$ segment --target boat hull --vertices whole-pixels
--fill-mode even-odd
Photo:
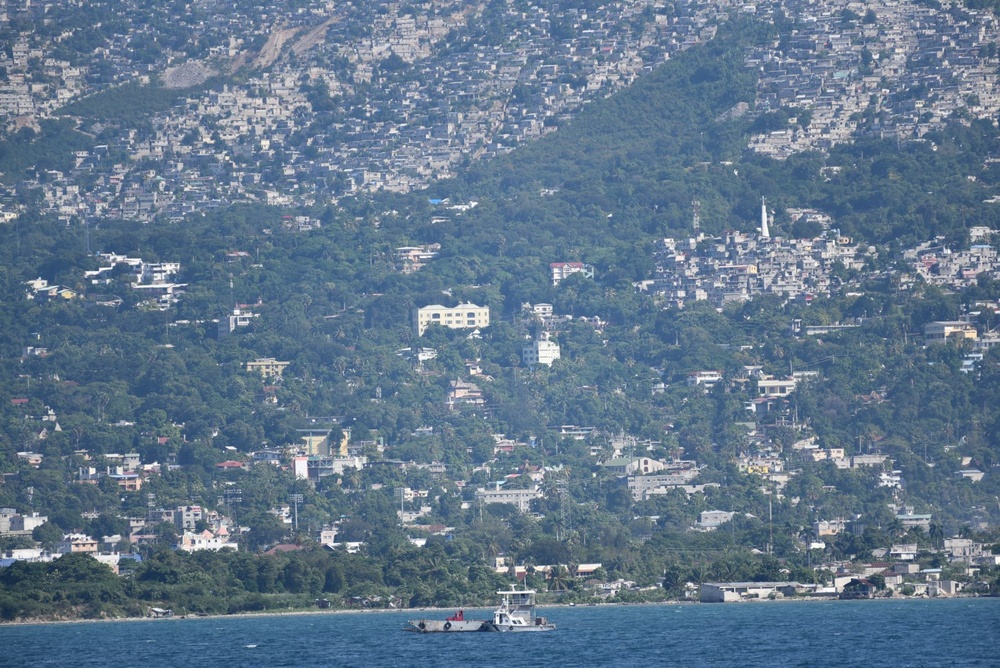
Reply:
[[[441,633],[474,632],[489,630],[482,628],[488,623],[480,620],[466,620],[446,621],[430,619],[421,619],[419,620],[410,620],[404,630],[421,633]]]
[[[535,591],[528,589],[518,589],[513,584],[509,589],[503,589],[496,592],[501,598],[500,606],[494,611],[491,621],[464,620],[464,611],[460,610],[457,614],[444,620],[425,619],[409,620],[404,630],[413,632],[428,633],[483,632],[502,632],[506,633],[551,631],[556,629],[556,625],[548,622],[547,618],[535,615]]]
[[[556,629],[556,624],[550,624],[516,625],[511,625],[495,624],[491,622],[486,622],[482,630],[492,632],[503,632],[507,633],[512,632],[531,632],[552,631]]]
[[[469,632],[530,632],[551,631],[556,629],[556,624],[512,625],[496,624],[492,622],[476,620],[448,621],[426,619],[408,621],[408,626],[403,630],[420,633],[446,633]]]

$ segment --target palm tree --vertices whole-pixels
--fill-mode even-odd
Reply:
[[[565,591],[571,588],[572,579],[568,570],[565,566],[559,565],[551,572],[549,588],[550,591]]]
[[[900,520],[895,518],[885,526],[885,531],[893,538],[897,538],[906,533],[906,529]]]
[[[664,571],[662,583],[664,590],[671,593],[680,588],[683,584],[677,571],[669,568],[668,570]]]
[[[439,554],[432,554],[427,560],[425,570],[426,575],[433,580],[443,581],[449,578],[449,573],[446,560],[444,556]]]
[[[566,522],[561,512],[556,512],[551,519],[553,527],[555,531],[556,540],[562,540],[564,537],[564,533],[566,526]]]
[[[939,548],[943,546],[944,532],[943,525],[939,522],[932,522],[929,528],[929,536],[934,547]]]
[[[484,557],[492,566],[496,558],[501,553],[501,546],[495,536],[488,537],[483,545]]]
[[[732,559],[728,558],[714,564],[713,569],[723,581],[733,581],[738,579],[741,572],[741,565]]]

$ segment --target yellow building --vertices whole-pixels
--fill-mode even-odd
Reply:
[[[924,329],[925,339],[928,344],[933,343],[945,343],[949,341],[976,340],[978,335],[975,325],[971,323],[963,321],[937,321],[926,324]]]
[[[284,369],[291,363],[286,361],[278,361],[273,358],[259,358],[246,364],[246,370],[249,372],[255,371],[261,374],[262,378],[281,378]]]
[[[348,456],[348,447],[351,433],[350,429],[342,429],[339,444],[332,437],[332,429],[299,429],[303,444],[303,449],[306,455],[319,456],[337,456],[344,457]]]
[[[489,308],[469,303],[464,303],[452,308],[439,305],[431,305],[416,309],[413,313],[413,327],[417,336],[422,336],[428,326],[436,323],[448,328],[459,329],[470,329],[487,327],[490,323]]]

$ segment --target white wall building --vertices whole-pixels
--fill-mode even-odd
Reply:
[[[514,505],[521,512],[527,512],[530,508],[530,504],[531,500],[542,497],[541,491],[537,489],[507,489],[500,488],[496,489],[479,489],[476,493],[477,499],[486,504],[503,503]]]
[[[228,533],[224,529],[214,535],[211,530],[206,530],[199,533],[189,531],[185,531],[180,541],[177,546],[178,551],[191,552],[204,550],[217,551],[227,550],[238,551],[238,544],[230,542]]]
[[[524,364],[528,366],[533,366],[542,365],[551,366],[553,362],[561,356],[559,344],[557,342],[547,338],[544,338],[525,344],[522,349],[522,359]]]
[[[586,278],[594,278],[594,270],[593,266],[580,262],[556,262],[550,264],[551,278],[553,286],[557,286],[563,280],[569,276],[576,273],[582,273]]]
[[[704,530],[713,530],[726,523],[732,520],[734,512],[715,510],[701,512],[696,526]]]

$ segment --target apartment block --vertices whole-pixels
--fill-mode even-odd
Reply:
[[[417,336],[422,336],[429,325],[436,323],[452,329],[466,329],[483,328],[489,326],[490,320],[489,308],[469,303],[464,303],[454,307],[447,307],[440,305],[431,305],[416,309],[413,313],[413,327]]]

